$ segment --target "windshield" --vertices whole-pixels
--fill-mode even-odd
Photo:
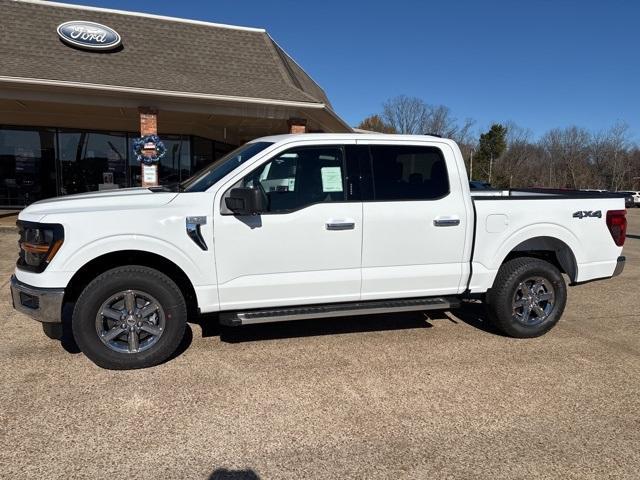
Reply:
[[[180,184],[180,190],[187,192],[203,192],[236,168],[274,143],[268,142],[256,142],[246,144],[229,153],[198,172],[191,177]]]

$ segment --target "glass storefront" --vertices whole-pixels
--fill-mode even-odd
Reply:
[[[26,205],[42,198],[56,196],[56,135],[54,129],[30,128],[16,129],[0,129],[0,206],[17,206]]]
[[[57,134],[58,142],[58,149],[57,162],[59,170],[58,180],[59,194],[64,195],[98,190],[127,187],[130,183],[127,178],[127,134],[120,133],[59,130]]]
[[[62,195],[101,190],[140,186],[140,166],[133,154],[133,142],[139,134],[128,132],[112,132],[54,128],[0,126],[0,207],[21,207],[41,199]],[[159,164],[159,184],[168,184],[183,181],[198,170],[231,150],[235,146],[200,137],[185,135],[160,135],[168,151]]]

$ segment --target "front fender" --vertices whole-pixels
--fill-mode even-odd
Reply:
[[[177,246],[167,241],[154,237],[143,235],[132,235],[128,234],[104,237],[93,241],[85,245],[56,265],[56,270],[67,272],[75,272],[94,259],[109,253],[128,250],[138,250],[153,253],[163,257],[175,264],[187,274],[194,285],[206,284],[207,265],[213,266],[208,261],[197,262],[186,254]]]

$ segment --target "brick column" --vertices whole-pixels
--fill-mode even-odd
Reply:
[[[156,108],[150,107],[139,107],[140,123],[140,132],[142,136],[157,134],[157,118],[158,112]]]
[[[156,108],[150,107],[139,107],[140,125],[140,132],[141,136],[144,136],[157,134],[157,118],[158,112]],[[142,187],[158,186],[158,166],[141,164],[141,183]],[[153,154],[149,151],[149,155]]]
[[[302,118],[290,118],[288,122],[289,129],[289,133],[296,134],[306,133],[307,120]]]

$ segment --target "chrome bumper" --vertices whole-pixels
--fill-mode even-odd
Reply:
[[[39,288],[28,285],[21,282],[13,275],[10,282],[10,289],[14,308],[38,321],[45,323],[60,323],[62,320],[62,306],[64,294],[64,289],[50,288]]]
[[[619,256],[617,260],[617,264],[612,276],[616,276],[620,274],[621,274],[624,269],[626,258],[625,256]]]

